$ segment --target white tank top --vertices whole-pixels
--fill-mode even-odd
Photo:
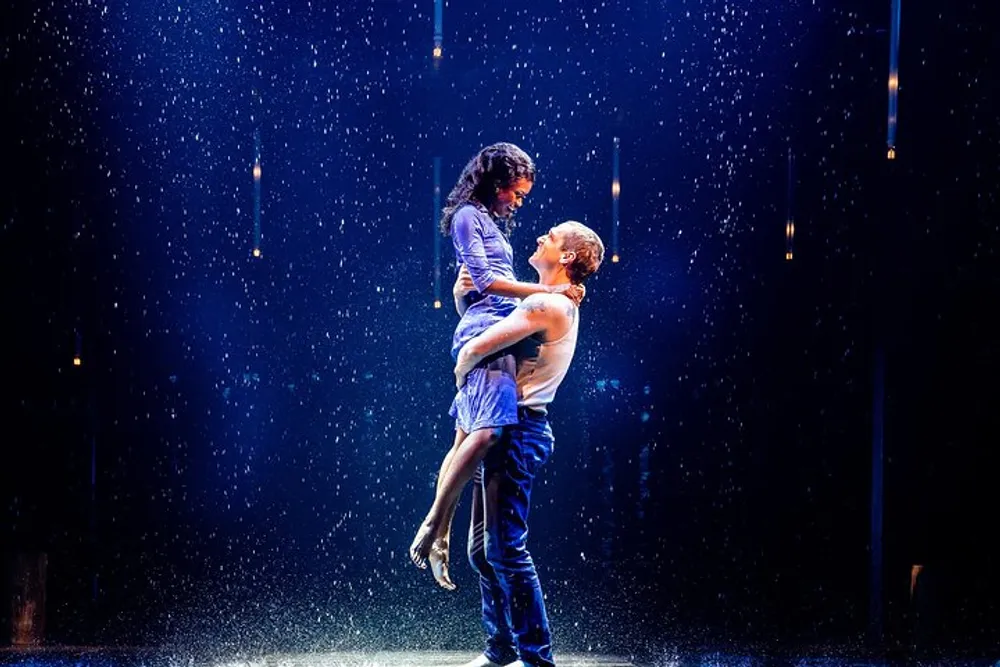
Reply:
[[[517,365],[517,375],[518,405],[546,413],[548,404],[554,399],[557,389],[567,372],[573,357],[577,341],[579,320],[579,309],[573,306],[573,320],[566,334],[559,339],[543,343],[531,336],[520,342],[516,351]]]

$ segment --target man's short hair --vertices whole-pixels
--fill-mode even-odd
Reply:
[[[570,220],[561,223],[563,233],[562,238],[562,249],[574,252],[576,256],[572,262],[567,265],[567,273],[572,283],[579,284],[583,283],[585,279],[598,270],[604,258],[605,250],[603,242],[597,234],[591,229],[579,222]]]

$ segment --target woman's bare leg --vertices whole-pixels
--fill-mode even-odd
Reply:
[[[461,444],[464,441],[468,434],[460,428],[456,428],[455,439],[452,446],[446,454],[440,467],[436,482],[435,493],[435,499],[440,491],[440,487]],[[412,560],[419,568],[425,568],[427,554],[421,556],[418,551],[418,547],[423,544],[422,531],[418,530],[417,537],[411,545],[409,552]]]
[[[411,559],[418,567],[425,568],[427,559],[435,552],[434,559],[446,566],[448,544],[450,540],[450,523],[463,488],[474,475],[476,469],[488,450],[500,438],[502,428],[486,428],[476,430],[460,440],[456,434],[456,447],[446,455],[446,462],[442,464],[435,500],[427,516],[421,525],[410,548]],[[445,581],[453,586],[446,576],[444,581],[435,576],[446,589]],[[440,548],[434,549],[435,543]]]

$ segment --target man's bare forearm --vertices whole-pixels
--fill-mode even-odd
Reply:
[[[545,301],[548,297],[529,297],[520,303],[512,313],[499,322],[493,324],[480,334],[466,342],[460,351],[456,363],[456,373],[462,376],[483,359],[518,342],[534,333],[548,329],[555,311],[548,307]]]
[[[480,335],[469,340],[462,348],[461,352],[465,354],[468,364],[470,368],[485,358],[517,342],[519,342],[510,337],[500,338],[495,337],[489,338]]]
[[[479,354],[475,351],[470,343],[476,339],[472,339],[465,344],[460,350],[456,360],[456,373],[463,374],[467,373],[478,363],[483,359],[485,355]]]
[[[457,313],[460,317],[464,316],[468,306],[467,305],[464,298],[464,295],[454,294],[454,300],[455,308]]]

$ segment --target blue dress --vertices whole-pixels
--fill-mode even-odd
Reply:
[[[452,220],[452,238],[459,264],[466,265],[476,289],[465,296],[467,308],[454,333],[451,352],[454,361],[464,344],[510,314],[518,306],[515,298],[486,294],[484,290],[498,278],[514,281],[512,247],[483,205],[470,203],[456,211]],[[467,433],[483,428],[500,427],[517,423],[516,361],[510,349],[505,349],[481,361],[467,376],[466,384],[457,393],[449,412],[456,420],[456,426]]]

